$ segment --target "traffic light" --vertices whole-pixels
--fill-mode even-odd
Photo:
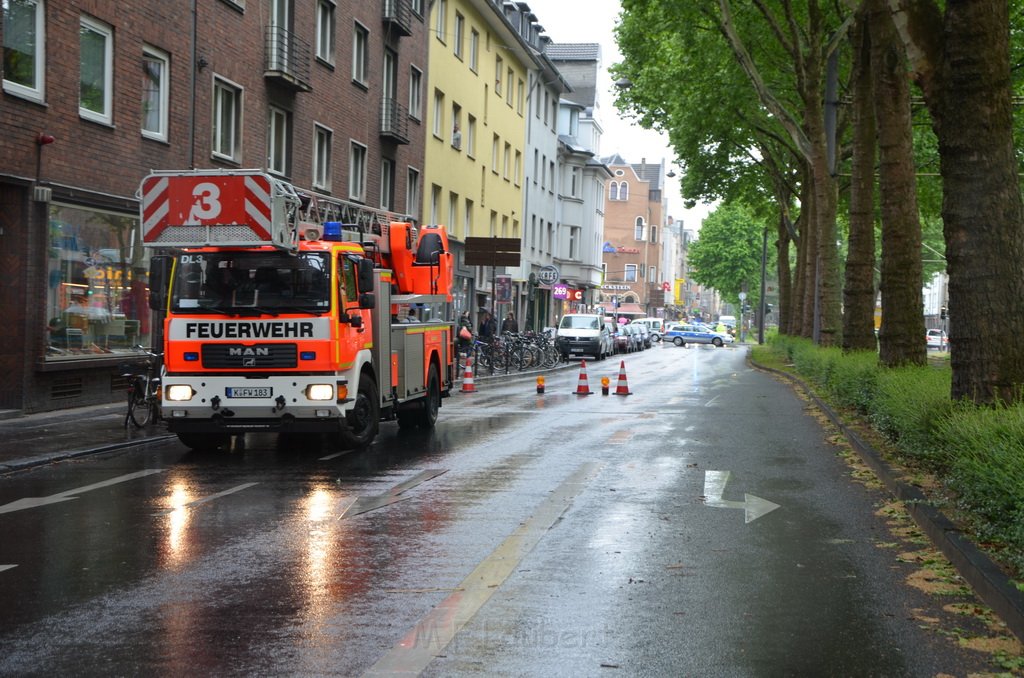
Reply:
[[[940,309],[940,318],[944,320],[945,319],[947,319],[948,315],[948,311],[946,306],[942,306]]]

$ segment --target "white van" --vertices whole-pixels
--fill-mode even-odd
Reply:
[[[647,317],[633,320],[632,323],[641,323],[647,326],[649,333],[651,342],[659,342],[665,330],[664,327],[664,321],[662,318],[652,317]]]
[[[586,355],[593,356],[595,360],[602,360],[614,352],[610,329],[602,315],[592,314],[566,314],[560,320],[555,340],[555,344],[565,358],[570,359]]]

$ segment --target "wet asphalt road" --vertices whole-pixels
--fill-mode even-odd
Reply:
[[[369,451],[341,453],[317,440],[251,436],[232,453],[196,454],[172,440],[0,478],[0,675],[374,675],[927,676],[991,670],[982,657],[918,622],[937,603],[904,582],[909,571],[885,545],[893,540],[878,510],[885,496],[854,481],[824,429],[788,387],[744,364],[744,349],[662,347],[625,357],[630,397],[600,395],[601,376],[618,385],[619,359],[587,364],[589,396],[577,396],[578,369],[547,376],[546,394],[537,395],[532,381],[478,382],[476,393],[459,393],[444,402],[435,431],[405,433],[388,423]]]

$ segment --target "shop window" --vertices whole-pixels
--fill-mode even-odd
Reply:
[[[136,345],[151,346],[148,267],[149,254],[138,241],[139,223],[137,216],[112,213],[54,203],[50,205],[46,310],[48,346],[46,354],[47,361],[84,359],[133,352]]]

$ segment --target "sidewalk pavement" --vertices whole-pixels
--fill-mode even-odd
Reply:
[[[124,401],[69,409],[23,415],[17,411],[0,411],[0,474],[85,455],[135,445],[147,440],[170,436],[160,423],[140,430],[132,426],[124,428],[126,408]]]

